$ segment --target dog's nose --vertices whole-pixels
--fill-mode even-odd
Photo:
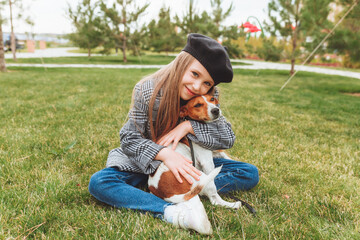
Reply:
[[[211,110],[211,113],[215,116],[213,117],[218,117],[219,115],[219,108],[215,108]]]

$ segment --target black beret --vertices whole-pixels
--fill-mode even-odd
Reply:
[[[196,33],[192,33],[188,35],[187,43],[183,50],[184,51],[189,53],[203,65],[210,75],[214,81],[215,85],[219,84],[221,82],[231,82],[233,78],[233,72],[229,57],[227,53],[225,48],[215,40],[209,37]]]

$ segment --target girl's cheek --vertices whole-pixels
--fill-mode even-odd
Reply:
[[[211,88],[206,87],[202,87],[201,94],[202,95],[204,95],[208,93],[210,89]]]

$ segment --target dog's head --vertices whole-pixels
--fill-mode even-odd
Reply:
[[[213,96],[212,96],[208,94],[206,95],[198,96],[193,98],[187,102],[187,104],[181,107],[180,112],[180,116],[181,118],[188,117],[193,120],[205,122],[209,122],[213,121],[217,119],[221,116],[221,110],[215,105],[218,104],[218,100]]]

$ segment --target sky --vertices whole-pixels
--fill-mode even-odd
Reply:
[[[80,0],[21,0],[28,9],[24,12],[24,16],[29,15],[35,23],[33,27],[32,27],[21,21],[15,21],[14,26],[14,31],[17,33],[51,33],[64,34],[72,32],[73,28],[70,21],[66,15],[68,6],[75,8]],[[227,9],[233,2],[234,9],[231,15],[224,21],[224,25],[231,25],[235,24],[239,25],[247,20],[249,16],[255,16],[261,23],[267,19],[266,9],[270,0],[223,0],[222,3],[223,9]],[[170,12],[173,17],[176,14],[181,17],[183,16],[189,5],[189,0],[134,0],[137,4],[142,6],[146,2],[151,2],[145,14],[141,19],[141,23],[145,23],[157,18],[159,11],[162,6],[170,7]],[[198,14],[205,10],[209,12],[211,9],[210,0],[195,0],[195,4]],[[9,24],[3,24],[3,32],[10,32],[10,28]],[[8,10],[6,7],[2,12],[3,17],[8,15]],[[108,2],[113,2],[110,0],[104,0]]]

